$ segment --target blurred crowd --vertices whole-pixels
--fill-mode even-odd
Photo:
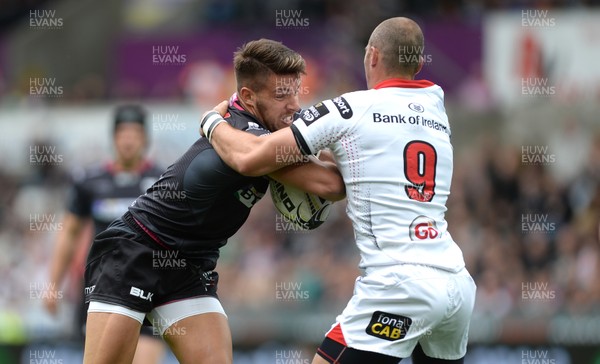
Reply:
[[[490,137],[482,138],[457,160],[452,192],[448,207],[448,219],[453,236],[463,249],[467,264],[478,284],[476,311],[492,317],[502,318],[508,315],[539,316],[549,317],[556,314],[598,313],[600,300],[600,283],[596,278],[600,272],[599,222],[600,218],[600,133],[590,139],[581,134],[581,143],[590,142],[585,160],[571,160],[572,164],[583,165],[572,178],[560,182],[552,173],[558,164],[558,155],[552,154],[550,147],[542,154],[547,158],[539,158],[533,163],[523,161],[532,160],[522,146],[500,145]]]
[[[235,35],[231,31],[277,38],[298,37],[304,46],[297,49],[309,59],[309,75],[315,83],[310,85],[312,96],[322,90],[336,94],[344,90],[364,87],[362,71],[353,61],[361,59],[364,46],[373,27],[392,13],[412,17],[424,25],[426,37],[428,27],[461,26],[479,30],[488,12],[504,10],[518,12],[523,8],[549,10],[565,9],[576,10],[598,5],[599,0],[544,0],[534,1],[512,0],[460,1],[448,0],[362,1],[316,0],[258,1],[235,0],[221,1],[170,0],[116,2],[102,12],[90,12],[88,7],[74,6],[77,1],[30,0],[26,2],[8,1],[0,13],[0,50],[0,99],[9,104],[19,104],[30,95],[31,78],[51,78],[62,88],[60,96],[51,98],[49,102],[60,103],[139,98],[146,99],[177,100],[211,96],[222,97],[219,85],[227,83],[231,73],[230,61],[234,48],[227,49],[219,62],[214,62],[213,56],[222,50],[204,46],[213,34]],[[165,43],[174,47],[191,34],[196,39],[195,43],[183,45],[179,51],[187,56],[180,72],[161,79],[155,77],[150,86],[131,80],[122,68],[129,62],[137,62],[141,70],[151,62],[151,47]],[[55,17],[65,21],[59,30],[43,32],[29,26],[31,8],[50,9]],[[277,25],[278,12],[285,11],[290,16],[306,21],[306,28],[283,31]],[[457,79],[477,78],[482,71],[469,65],[459,65]],[[130,58],[122,49],[142,44],[147,48],[136,48],[141,58]],[[144,76],[151,79],[155,73],[169,73],[178,66],[168,66]],[[78,32],[87,40],[82,42],[63,34]],[[318,56],[319,67],[311,68],[310,56]],[[29,96],[29,102],[35,103],[38,98]],[[91,18],[98,27],[88,26]],[[114,24],[117,18],[121,22],[112,27],[104,24]],[[320,41],[328,45],[323,48],[317,46]],[[76,49],[77,57],[72,57],[72,49]],[[310,54],[311,46],[318,55]]]

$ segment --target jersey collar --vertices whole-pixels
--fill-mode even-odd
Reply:
[[[229,102],[229,106],[241,111],[245,111],[239,100],[237,92],[236,92],[230,97]]]
[[[436,85],[432,82],[427,80],[409,80],[397,78],[391,78],[380,82],[373,87],[374,89],[378,89],[391,87],[410,88],[423,88],[430,87]]]

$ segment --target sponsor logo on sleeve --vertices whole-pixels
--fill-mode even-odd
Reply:
[[[390,341],[402,340],[406,335],[412,323],[412,319],[408,317],[379,311],[375,311],[372,316],[371,320],[366,329],[367,334],[378,338]]]
[[[307,126],[309,125],[323,116],[329,113],[328,108],[321,102],[320,102],[300,112],[300,118],[304,121]]]
[[[342,97],[337,97],[331,100],[335,106],[338,110],[343,119],[347,119],[351,118],[353,116],[353,112],[350,106],[346,100]]]

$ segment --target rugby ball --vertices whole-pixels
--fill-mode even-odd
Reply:
[[[285,185],[272,179],[270,182],[270,192],[275,207],[287,222],[291,222],[301,230],[311,230],[316,228],[327,220],[331,206],[333,202],[322,198],[316,195],[305,192],[293,187]]]

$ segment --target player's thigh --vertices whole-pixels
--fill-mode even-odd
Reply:
[[[474,305],[476,286],[469,274],[466,270],[457,274],[451,275],[449,279],[448,294],[449,297],[448,312],[442,321],[436,325],[432,331],[422,337],[419,341],[425,355],[430,358],[436,358],[450,360],[456,360],[465,357],[468,340],[468,332]]]
[[[231,335],[226,317],[219,313],[206,313],[200,315],[190,316],[175,323],[165,332],[164,339],[169,345],[179,362],[185,364],[190,363],[213,364],[232,364],[232,344]]]
[[[226,315],[218,299],[211,296],[205,296],[182,300],[157,307],[149,313],[148,317],[155,329],[168,343],[178,360],[183,363],[232,364],[232,344],[231,335]]]
[[[162,363],[166,348],[166,344],[159,335],[155,335],[151,327],[143,326],[139,339],[132,364],[157,364]]]
[[[84,353],[84,364],[108,364],[131,363],[136,349],[141,323],[136,319],[119,313],[103,312],[89,312],[86,327],[86,335]]]
[[[312,364],[328,364],[328,362],[319,355],[317,354],[316,353],[312,361]]]

